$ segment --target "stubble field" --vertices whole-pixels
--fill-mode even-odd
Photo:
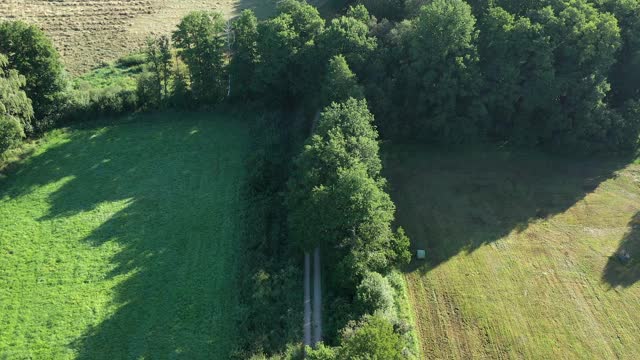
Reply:
[[[57,1],[41,0],[0,0],[0,20],[22,20],[38,25],[51,37],[62,56],[70,73],[75,75],[85,72],[102,63],[112,61],[140,47],[148,36],[170,33],[182,17],[192,10],[211,10],[220,11],[228,17],[233,17],[242,10],[249,8],[254,9],[259,17],[265,17],[273,14],[277,0],[61,0]]]

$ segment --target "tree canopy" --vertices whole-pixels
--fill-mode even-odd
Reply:
[[[182,19],[173,35],[173,40],[178,50],[180,55],[188,66],[191,83],[191,88],[195,98],[204,103],[212,103],[220,101],[225,95],[225,54],[226,50],[225,23],[223,15],[217,12],[197,11],[189,14]]]
[[[23,90],[26,84],[26,78],[18,73],[18,71],[8,68],[8,58],[4,55],[0,53],[0,154],[9,149],[17,145],[24,135],[24,128],[30,129],[31,123],[30,121],[33,116],[33,111],[31,101]]]
[[[66,86],[63,74],[63,66],[57,51],[48,37],[37,27],[20,21],[0,22],[0,53],[5,54],[8,60],[9,67],[15,69],[26,78],[24,89],[27,95],[32,101],[35,119],[40,120],[54,112],[58,105],[59,96]],[[39,123],[33,123],[33,128],[39,127]],[[31,125],[26,131],[31,132]]]

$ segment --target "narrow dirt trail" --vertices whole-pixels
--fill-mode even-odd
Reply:
[[[320,250],[317,246],[314,251],[314,266],[313,289],[313,338],[312,342],[314,346],[318,343],[322,341],[322,299],[321,276]]]
[[[305,252],[304,257],[304,324],[303,322],[304,335],[303,346],[311,346],[311,301],[310,288],[311,284],[310,277],[311,268],[310,263],[311,261],[309,252]]]

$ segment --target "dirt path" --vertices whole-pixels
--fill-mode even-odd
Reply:
[[[322,341],[322,304],[321,281],[321,271],[320,254],[320,250],[317,246],[314,251],[314,265],[313,294],[313,337],[312,342],[314,346],[318,343]]]
[[[305,252],[304,259],[304,313],[303,330],[304,334],[303,345],[315,347],[317,343],[322,341],[322,302],[320,249],[314,249],[313,263],[313,304],[311,300],[311,257],[309,252]]]
[[[307,252],[305,252],[304,257],[304,322],[303,326],[304,332],[304,339],[303,343],[305,347],[307,346],[311,346],[311,310],[310,287],[310,254]]]

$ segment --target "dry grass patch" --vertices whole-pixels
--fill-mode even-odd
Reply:
[[[247,8],[253,8],[259,16],[264,17],[273,14],[277,0],[61,0],[57,1],[39,0],[10,0],[0,2],[0,20],[6,19],[13,20],[20,19],[38,25],[51,37],[66,62],[68,70],[74,75],[87,71],[96,65],[114,60],[139,47],[149,35],[165,34],[171,32],[182,17],[192,10],[213,10],[220,11],[230,17]]]

